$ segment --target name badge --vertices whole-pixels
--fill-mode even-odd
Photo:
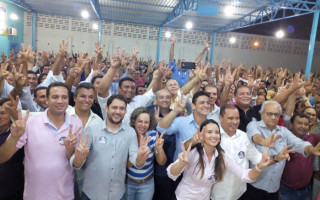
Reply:
[[[67,137],[63,136],[59,139],[59,144],[62,145],[64,145],[64,141],[66,138]]]
[[[99,139],[99,143],[103,145],[107,143],[107,137],[103,136],[102,135]]]
[[[238,154],[238,157],[241,159],[245,158],[245,152],[244,151],[240,151]]]

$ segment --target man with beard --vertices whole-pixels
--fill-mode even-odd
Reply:
[[[91,199],[100,200],[109,200],[122,199],[125,192],[125,182],[127,159],[138,168],[141,168],[144,164],[149,155],[150,151],[147,145],[149,139],[141,137],[139,139],[139,151],[138,148],[137,136],[134,129],[127,124],[122,122],[125,115],[127,103],[125,98],[121,95],[113,95],[109,98],[105,107],[105,111],[107,114],[106,120],[89,127],[86,130],[88,133],[85,140],[81,139],[79,144],[74,154],[70,159],[70,163],[75,169],[79,169],[83,167],[83,174],[84,178],[81,199],[84,200]]]

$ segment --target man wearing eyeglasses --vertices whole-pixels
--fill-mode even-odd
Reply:
[[[309,155],[313,155],[320,156],[320,142],[314,147],[308,142],[306,142],[295,136],[286,128],[277,125],[280,115],[282,112],[281,105],[275,101],[267,101],[262,104],[260,112],[262,120],[250,122],[247,127],[247,132],[249,139],[253,141],[257,149],[264,152],[269,147],[269,156],[273,158],[275,164],[265,169],[254,183],[248,184],[247,191],[247,200],[278,200],[281,177],[286,163],[285,161],[278,161],[275,155],[288,145],[297,152],[302,154],[306,157]]]

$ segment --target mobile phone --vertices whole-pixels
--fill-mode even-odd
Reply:
[[[195,62],[182,62],[181,64],[181,68],[184,69],[195,69]]]

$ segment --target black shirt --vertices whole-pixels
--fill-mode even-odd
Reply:
[[[250,109],[246,112],[243,111],[240,107],[236,105],[237,108],[239,112],[240,118],[240,124],[238,128],[239,129],[245,132],[246,132],[246,128],[248,124],[252,121],[259,121],[261,120],[261,116],[259,112],[261,108],[261,105],[259,105],[249,108]]]
[[[22,200],[22,198],[24,187],[24,167],[23,163],[24,155],[24,150],[25,149],[21,148],[6,162],[0,164],[0,199],[15,198],[21,197]],[[10,129],[8,129],[8,130],[2,133],[0,133],[0,147],[4,144],[8,137],[10,133]]]

